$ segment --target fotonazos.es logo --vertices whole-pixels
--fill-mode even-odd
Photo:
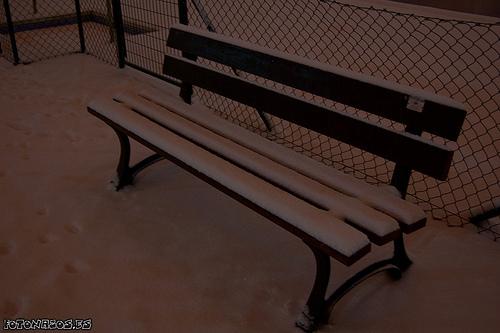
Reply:
[[[4,320],[3,330],[91,330],[92,326],[92,319],[68,319],[64,320],[54,319],[24,319],[21,318],[17,319],[8,319]]]

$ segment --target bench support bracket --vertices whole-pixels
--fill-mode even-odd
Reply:
[[[116,129],[114,129],[119,139],[121,148],[119,160],[117,168],[117,173],[116,180],[113,181],[116,191],[120,190],[124,187],[132,184],[137,174],[149,166],[159,161],[164,159],[164,157],[157,153],[151,155],[147,157],[131,167],[130,166],[130,142],[128,136],[124,133]]]
[[[392,279],[397,280],[401,278],[403,273],[412,263],[406,252],[402,234],[394,240],[394,253],[392,258],[387,259],[376,262],[366,267],[349,278],[343,283],[327,298],[326,294],[331,274],[330,257],[315,247],[306,243],[313,252],[316,262],[316,274],[314,284],[309,296],[306,306],[299,319],[295,325],[306,332],[313,332],[323,325],[327,324],[331,313],[335,305],[352,289],[368,278],[382,271],[387,271]]]

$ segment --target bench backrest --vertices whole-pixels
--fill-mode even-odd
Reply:
[[[167,45],[183,52],[184,58],[173,55],[165,55],[164,73],[182,81],[208,90],[309,129],[354,146],[392,161],[408,170],[415,170],[441,180],[446,179],[452,160],[454,149],[420,137],[423,131],[451,140],[456,140],[460,132],[466,113],[464,106],[447,98],[380,79],[334,67],[255,45],[247,42],[182,25],[176,25],[170,29]],[[407,132],[397,131],[349,114],[331,109],[324,106],[209,67],[195,62],[197,56],[295,88],[407,125]]]

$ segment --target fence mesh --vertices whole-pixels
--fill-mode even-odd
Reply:
[[[364,73],[447,96],[466,104],[468,113],[448,181],[440,182],[418,173],[413,174],[408,194],[437,218],[444,219],[451,225],[463,226],[472,213],[482,212],[498,204],[500,196],[500,150],[499,73],[500,23],[481,23],[435,18],[352,5],[334,1],[229,1],[196,0],[189,3],[190,23],[203,28],[207,27],[220,33],[282,51],[313,59],[358,72]],[[295,127],[279,119],[272,118],[273,131],[267,132],[256,111],[201,90],[201,99],[222,116],[321,161],[373,183],[388,183],[394,166],[382,159],[305,129]],[[380,120],[361,111],[302,94],[306,98],[315,99],[342,110],[373,120]],[[482,227],[497,237],[499,229],[493,223]],[[401,124],[391,123],[395,128],[402,129]]]
[[[163,57],[167,52],[166,42],[169,27],[178,22],[178,5],[177,0],[137,1],[128,1],[122,1],[122,8],[124,24],[127,53],[127,61],[155,73],[162,74]]]
[[[49,1],[51,0],[27,1],[20,0],[16,1],[9,1],[11,14],[15,29],[16,41],[19,58],[20,63],[27,63],[70,53],[79,52],[80,46],[78,31],[76,24],[75,1],[69,0]]]
[[[111,0],[82,0],[81,2],[86,49],[87,53],[96,57],[105,62],[115,66],[118,64],[116,42],[116,32],[114,28],[114,23]]]
[[[448,181],[439,183],[418,173],[413,174],[408,194],[437,218],[446,220],[448,224],[462,226],[470,216],[500,205],[500,113],[499,109],[500,23],[482,23],[431,17],[360,6],[336,1],[304,0],[190,0],[188,4],[189,23],[193,25],[271,48],[444,95],[466,104],[468,113]],[[394,165],[380,158],[273,117],[268,117],[273,127],[268,131],[257,111],[202,90],[198,94],[203,102],[221,116],[321,161],[373,183],[388,183]],[[31,1],[11,0],[10,5],[17,30],[16,34],[21,61],[28,62],[80,50],[78,28],[75,21],[75,0],[38,0],[36,9]],[[169,27],[179,21],[178,0],[121,0],[128,62],[160,76],[164,54],[171,51],[165,46]],[[81,0],[86,52],[108,63],[117,64],[116,40],[110,0]],[[275,87],[375,121],[384,121],[360,111],[282,86]],[[498,219],[485,222],[480,229],[498,238],[500,234]],[[11,58],[9,37],[0,28],[0,41],[4,57]],[[5,27],[4,12],[0,6],[0,27]],[[242,73],[236,73],[267,84],[265,80]],[[383,123],[398,129],[404,128],[400,123]]]

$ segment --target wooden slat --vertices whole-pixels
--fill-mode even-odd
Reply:
[[[466,113],[464,107],[455,101],[426,92],[365,75],[348,71],[280,52],[257,46],[250,43],[193,28],[180,25],[176,25],[169,30],[168,46],[181,50],[191,55],[198,56],[278,82],[317,95],[399,122],[405,124],[411,124],[416,125],[425,131],[452,140],[456,140],[460,132]],[[417,97],[426,102],[421,113],[407,109],[408,100],[410,96]]]
[[[167,55],[165,59],[164,73],[242,103],[256,108],[302,126],[401,164],[441,180],[446,179],[453,155],[453,151],[447,148],[410,134],[401,133],[358,118],[345,113],[327,109],[319,105],[306,101],[240,78],[214,70],[208,67],[180,57]]]

